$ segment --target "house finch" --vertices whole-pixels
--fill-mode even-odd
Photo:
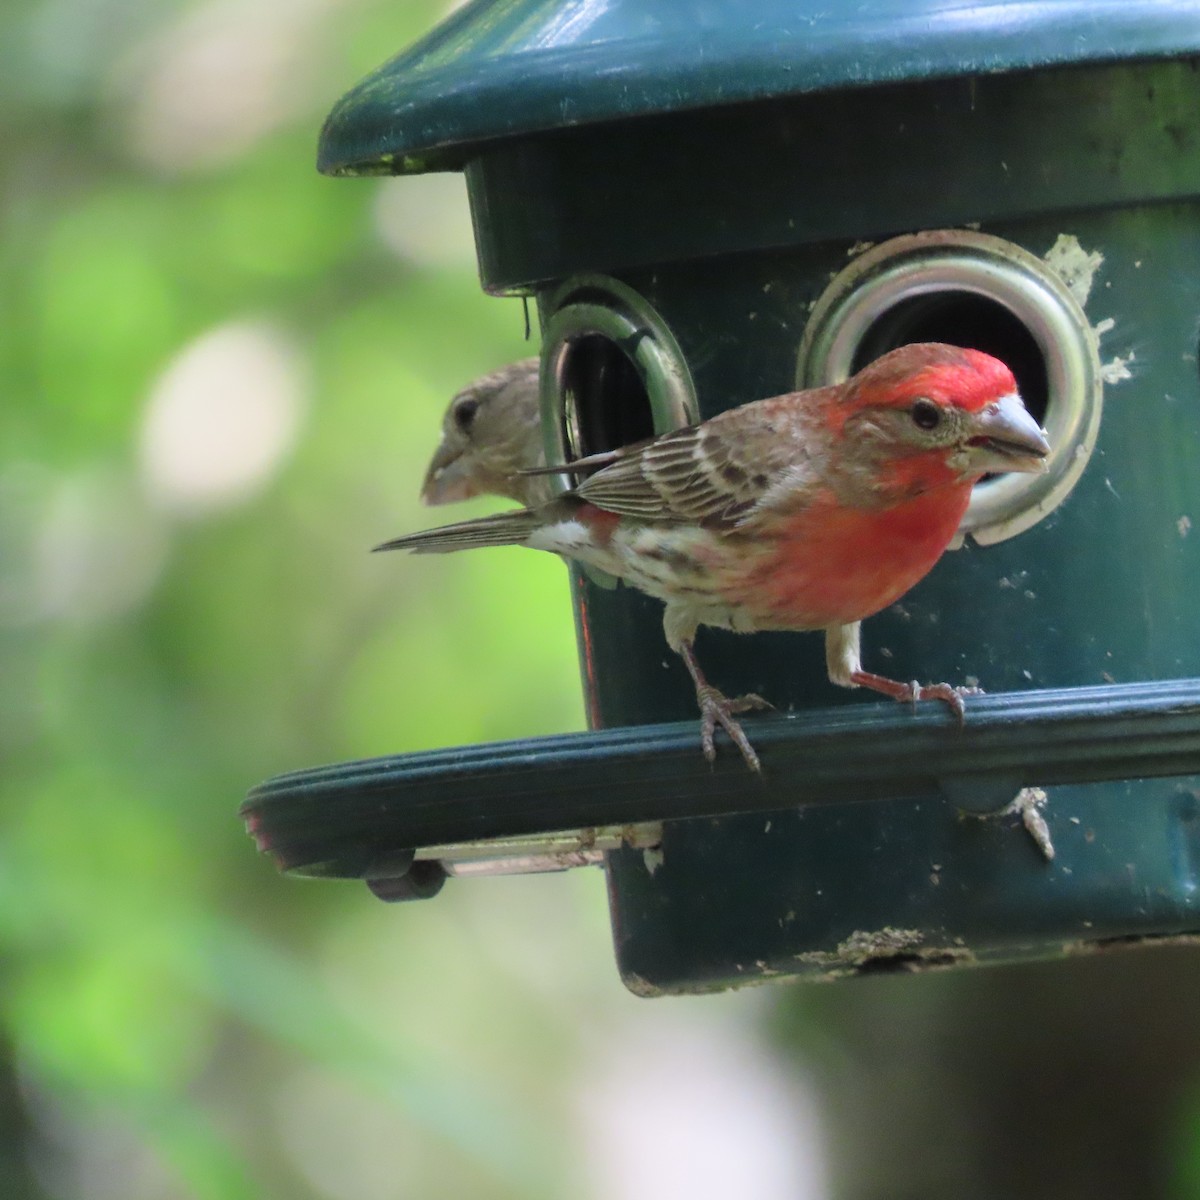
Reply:
[[[400,537],[375,548],[435,552],[514,544],[545,550],[597,567],[664,601],[666,642],[682,657],[696,687],[704,755],[712,761],[715,725],[725,728],[753,770],[761,767],[735,714],[768,705],[756,694],[729,699],[707,682],[692,650],[695,631],[703,624],[740,632],[825,629],[828,677],[838,685],[866,687],[905,702],[935,697],[949,704],[961,719],[963,688],[897,682],[863,670],[859,650],[859,621],[890,605],[928,573],[953,537],[967,508],[973,484],[987,473],[1040,470],[1049,448],[1044,433],[1022,405],[1011,370],[987,353],[923,342],[894,349],[841,384],[768,398],[726,411],[702,423],[571,464],[571,471],[599,468],[580,484],[543,504]]]
[[[464,500],[477,495],[498,494],[531,507],[551,499],[554,489],[545,477],[520,473],[544,465],[538,393],[539,359],[534,357],[510,364],[472,382],[453,398],[442,420],[442,439],[430,462],[420,493],[425,504],[438,505]]]

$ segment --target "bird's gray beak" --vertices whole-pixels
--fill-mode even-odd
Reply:
[[[1045,469],[1045,460],[1051,449],[1045,433],[1029,413],[1017,393],[1009,393],[974,416],[968,446],[973,471],[978,469],[984,473],[1025,472],[1036,473]]]
[[[427,505],[434,506],[466,500],[477,494],[477,489],[472,487],[468,465],[463,461],[464,449],[445,440],[439,446],[432,459],[422,484],[421,499]]]

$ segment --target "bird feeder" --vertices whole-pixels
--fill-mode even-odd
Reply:
[[[355,88],[334,109],[321,135],[319,169],[336,176],[464,171],[486,291],[534,299],[541,324],[541,414],[549,462],[569,462],[778,392],[840,380],[888,349],[913,341],[947,341],[984,350],[1007,362],[1054,448],[1045,474],[990,478],[978,484],[956,548],[901,602],[864,624],[864,662],[893,676],[983,684],[961,727],[937,704],[909,708],[828,684],[819,635],[701,632],[697,645],[709,677],[730,695],[758,691],[782,711],[745,722],[765,769],[755,777],[726,742],[711,769],[699,755],[693,687],[663,643],[660,603],[610,580],[571,572],[591,733],[322,767],[277,778],[253,790],[243,810],[260,846],[293,872],[365,879],[384,898],[432,896],[448,874],[606,863],[619,971],[635,992],[710,990],[780,976],[825,977],[1054,956],[1200,932],[1200,398],[1200,3],[1139,0],[1022,5],[922,0],[710,2],[476,0]]]

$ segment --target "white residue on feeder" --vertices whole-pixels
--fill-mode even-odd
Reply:
[[[1134,359],[1135,355],[1131,352],[1124,357],[1117,355],[1107,362],[1102,364],[1100,370],[1100,377],[1105,384],[1114,384],[1131,378],[1132,374],[1128,366]]]
[[[643,850],[643,863],[648,874],[653,876],[657,870],[664,862],[664,854],[660,845],[655,847],[647,848]]]
[[[1102,381],[1107,384],[1113,384],[1132,377],[1128,366],[1135,358],[1134,352],[1130,351],[1128,355],[1123,357],[1118,355],[1101,365],[1099,374]],[[1111,318],[1106,318],[1094,325],[1094,332],[1097,338],[1097,343],[1115,327],[1115,320]]]
[[[1086,251],[1075,235],[1060,233],[1043,260],[1061,279],[1081,307],[1085,306],[1092,289],[1096,273],[1105,260],[1099,251]],[[1126,356],[1116,355],[1100,365],[1099,375],[1104,384],[1112,385],[1131,378],[1130,364],[1135,358],[1131,350]],[[1112,317],[1099,321],[1093,328],[1097,346],[1102,338],[1116,326]]]
[[[1069,234],[1059,234],[1056,240],[1044,257],[1045,264],[1057,273],[1080,306],[1084,307],[1090,294],[1096,272],[1103,263],[1103,255],[1097,251],[1085,251],[1076,236]]]

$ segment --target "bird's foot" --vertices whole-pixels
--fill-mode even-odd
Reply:
[[[983,814],[981,819],[987,819],[991,816],[1000,817],[1012,815],[1019,815],[1026,830],[1034,841],[1038,849],[1046,861],[1054,861],[1055,851],[1048,824],[1042,811],[1048,803],[1048,796],[1044,789],[1037,787],[1023,787],[1009,804],[994,814]]]
[[[704,756],[710,763],[714,762],[716,753],[714,741],[715,731],[718,724],[725,730],[739,750],[751,770],[761,773],[761,763],[735,715],[754,710],[770,709],[774,706],[757,694],[751,693],[735,698],[728,698],[716,688],[706,683],[697,686],[697,699],[701,715],[701,743]]]
[[[945,702],[961,725],[965,719],[964,697],[984,694],[983,689],[976,687],[954,686],[944,683],[922,685],[915,681],[905,683],[860,670],[851,674],[850,680],[853,685],[862,686],[889,696],[898,701],[914,704],[921,700],[933,699]]]
[[[761,764],[740,723],[736,719],[736,714],[753,710],[774,708],[771,704],[759,695],[752,693],[729,699],[718,689],[709,684],[698,664],[690,638],[684,638],[670,644],[676,646],[692,678],[701,715],[701,743],[704,756],[711,765],[715,760],[714,738],[716,726],[720,725],[738,748],[751,770],[761,774]]]

